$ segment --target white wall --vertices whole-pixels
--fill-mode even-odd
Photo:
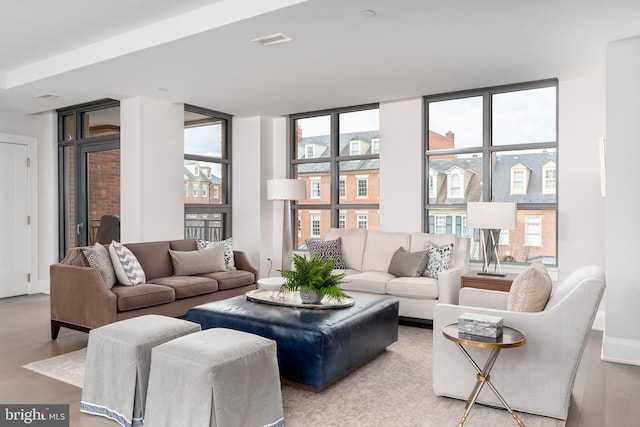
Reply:
[[[559,164],[558,173],[559,205],[558,225],[559,229],[558,242],[559,278],[563,279],[575,269],[584,265],[595,264],[604,267],[604,248],[605,230],[603,226],[605,201],[600,192],[600,178],[598,140],[605,135],[605,80],[603,72],[596,72],[593,76],[574,80],[560,80],[559,85],[559,145],[558,154]]]
[[[380,229],[387,231],[398,231],[413,232],[422,230],[422,214],[424,209],[422,202],[422,165],[424,157],[422,151],[422,118],[423,102],[421,97],[413,99],[380,103],[380,200]]]
[[[184,238],[184,104],[173,104],[141,97],[121,100],[121,242],[142,242],[179,239]]]
[[[635,224],[640,204],[638,197],[636,174],[640,157],[640,37],[609,43],[607,50],[606,106],[607,146],[606,152],[607,174],[607,190],[605,206],[605,250],[607,282],[606,323],[602,354],[604,360],[640,365],[640,308],[640,281],[636,278],[634,265],[638,261],[640,234],[640,228]]]
[[[37,162],[38,176],[38,218],[37,225],[38,279],[38,286],[39,292],[49,293],[49,268],[51,264],[58,262],[58,154],[57,127],[57,113],[52,110],[35,115],[37,122],[36,127],[38,135],[38,158]]]

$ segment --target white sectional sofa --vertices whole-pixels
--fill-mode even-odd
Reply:
[[[358,293],[370,293],[390,296],[399,300],[399,313],[400,317],[428,320],[433,319],[434,306],[439,302],[457,304],[460,287],[460,279],[462,274],[469,270],[469,257],[470,239],[460,238],[452,234],[438,234],[376,231],[372,230],[331,228],[325,236],[325,240],[341,239],[341,253],[346,269],[340,270],[346,273],[345,281],[341,286],[348,293],[357,298]],[[407,252],[424,251],[427,240],[436,245],[453,244],[450,268],[437,274],[437,279],[426,277],[397,277],[387,272],[394,253],[402,246]]]

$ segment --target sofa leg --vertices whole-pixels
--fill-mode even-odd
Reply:
[[[51,338],[52,340],[56,340],[60,330],[61,325],[56,324],[56,322],[52,320],[51,323]]]

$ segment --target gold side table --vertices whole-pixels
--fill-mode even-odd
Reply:
[[[468,416],[470,411],[483,387],[485,383],[488,385],[503,405],[521,427],[525,426],[491,382],[490,372],[494,365],[501,350],[503,349],[520,347],[525,344],[526,338],[523,333],[515,329],[508,327],[503,327],[503,333],[499,338],[495,339],[488,338],[459,333],[457,322],[443,327],[442,332],[444,337],[455,343],[474,367],[477,372],[477,381],[466,403],[465,412],[460,421],[457,427],[462,427]],[[487,348],[492,350],[482,370],[463,346],[465,345],[474,347]]]

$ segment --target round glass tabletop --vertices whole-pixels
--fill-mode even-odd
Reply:
[[[460,332],[458,328],[458,323],[452,323],[443,327],[442,332],[445,337],[450,340],[457,343],[476,347],[491,348],[510,348],[519,347],[525,344],[526,338],[522,332],[510,327],[503,326],[503,332],[499,337],[495,338],[479,336]]]

